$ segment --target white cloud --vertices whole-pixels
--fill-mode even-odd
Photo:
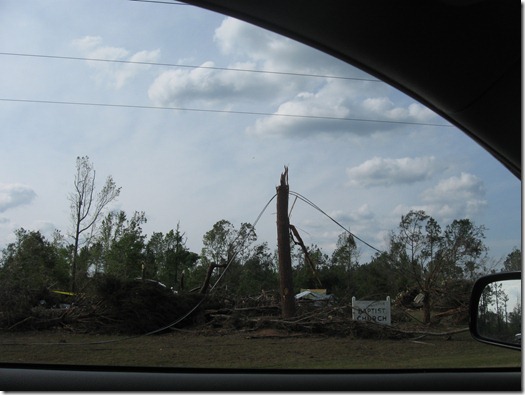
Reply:
[[[420,122],[426,122],[437,119],[436,118],[436,114],[432,111],[426,107],[418,103],[413,103],[408,106],[408,114],[414,119]]]
[[[430,188],[423,192],[422,197],[426,202],[438,202],[444,199],[450,199],[462,201],[468,201],[473,199],[477,199],[485,194],[485,188],[482,180],[474,175],[464,172],[462,172],[460,176],[453,176],[447,179],[442,180],[434,187]]]
[[[338,74],[344,69],[348,73],[349,66],[327,55],[319,56],[319,52],[297,42],[274,33],[259,28],[247,23],[229,17],[224,19],[220,26],[215,31],[214,40],[221,52],[232,58],[247,59],[258,64],[262,69],[270,71],[281,71],[297,73]],[[355,70],[356,75],[363,75],[362,72]]]
[[[422,203],[417,205],[407,205],[403,204],[397,205],[393,211],[395,215],[400,216],[405,214],[411,210],[422,210],[436,219],[440,222],[447,223],[455,219],[466,218],[473,218],[481,212],[487,207],[487,202],[485,199],[485,187],[483,181],[474,175],[462,172],[460,176],[453,176],[449,178],[441,180],[434,186],[423,191],[420,196]]]
[[[408,107],[396,106],[392,100],[388,97],[373,97],[365,99],[362,103],[362,112],[366,114],[372,118],[388,120],[395,122],[422,122],[429,121],[436,116],[432,111],[418,103],[411,103]]]
[[[255,28],[250,25],[230,17],[224,19],[219,28],[216,29],[214,39],[220,49],[223,53],[228,55],[237,54],[245,55],[246,49],[253,48],[256,52],[252,51],[255,57],[257,57],[257,53],[264,50],[262,46],[266,46],[269,38],[272,34],[263,30]]]
[[[41,220],[37,220],[39,221],[35,221],[30,225],[28,227],[29,229],[34,230],[38,230],[47,240],[51,241],[53,238],[55,232],[58,228],[55,224],[49,221]]]
[[[347,122],[322,119],[314,119],[310,117],[329,118],[345,118],[352,115],[350,102],[358,89],[359,85],[346,90],[344,85],[338,81],[327,81],[321,88],[301,91],[288,100],[284,100],[274,112],[275,116],[269,116],[260,118],[251,126],[246,129],[248,133],[256,135],[286,135],[290,136],[330,132],[347,132],[351,130]],[[298,117],[291,117],[287,115],[293,115]]]
[[[339,210],[331,212],[330,216],[339,222],[343,224],[354,224],[363,221],[369,221],[374,219],[375,215],[370,209],[369,204],[363,204],[356,210],[348,212],[343,211]]]
[[[29,187],[25,185],[19,184],[0,184],[0,212],[4,212],[10,209],[23,205],[29,204],[33,201],[37,194]]]
[[[378,97],[374,98],[370,98],[363,100],[362,107],[368,112],[382,113],[392,109],[394,105],[392,101],[386,97]]]
[[[470,216],[479,212],[486,207],[487,203],[485,199],[485,187],[483,181],[474,175],[465,172],[461,172],[460,176],[455,176],[442,180],[435,186],[424,191],[421,196],[424,202],[434,206],[434,212],[437,208],[444,216]]]
[[[290,136],[331,133],[343,133],[353,135],[371,135],[378,132],[392,131],[400,127],[399,122],[415,123],[420,122],[427,122],[436,117],[434,113],[419,104],[411,103],[407,107],[395,106],[389,97],[381,96],[386,92],[394,95],[394,90],[383,85],[380,90],[378,86],[371,88],[374,83],[359,81],[346,81],[326,79],[322,84],[307,87],[298,94],[289,98],[283,97],[281,102],[273,116],[259,118],[252,126],[247,129],[248,133],[259,135],[269,135],[276,134]],[[340,118],[343,120],[284,117],[284,114],[311,117]],[[275,87],[274,92],[278,92],[279,87]],[[379,96],[369,96],[375,94]]]
[[[205,68],[216,66],[212,60],[201,63],[201,68],[190,70],[171,70],[161,73],[148,90],[149,99],[156,105],[166,106],[237,110],[274,114],[258,118],[246,131],[252,135],[271,135],[300,136],[330,133],[342,133],[362,135],[399,128],[398,122],[421,122],[435,117],[434,113],[411,101],[404,106],[396,105],[388,95],[396,94],[395,90],[382,83],[366,81],[335,79],[328,76],[370,77],[340,61],[325,55],[320,56],[318,51],[281,36],[263,30],[231,18],[225,18],[215,32],[214,41],[220,51],[232,60],[225,68],[268,71],[301,74],[314,74],[320,77],[243,72]],[[325,118],[341,118],[363,120],[353,122]],[[376,119],[384,122],[367,122]]]
[[[376,105],[381,106],[380,99],[374,105],[370,105],[376,98],[363,99],[353,96],[352,88],[337,94],[328,89],[329,83],[316,92],[303,92],[291,99],[284,101],[272,115],[260,118],[253,125],[247,129],[248,134],[267,135],[277,134],[285,136],[314,135],[329,133],[342,133],[361,136],[370,136],[380,133],[396,130],[400,127],[400,123],[413,123],[429,121],[429,117],[436,117],[431,111],[414,111],[413,104],[406,108],[402,107],[395,107],[381,113]],[[311,118],[301,118],[301,116],[312,117],[319,117],[319,119]],[[298,115],[299,117],[282,116],[286,115]],[[408,125],[401,125],[406,129]],[[368,105],[362,105],[368,101]]]
[[[153,63],[159,59],[160,55],[160,49],[150,51],[144,50],[134,53],[130,55],[130,51],[124,48],[107,46],[103,45],[103,38],[96,36],[86,36],[82,38],[73,40],[72,45],[85,57],[93,59],[99,59],[134,62]],[[134,77],[142,71],[149,69],[150,65],[144,64],[116,63],[95,61],[87,61],[88,65],[92,68],[97,71],[96,78],[97,81],[109,81],[109,85],[117,89],[123,88],[126,82]]]
[[[225,108],[244,106],[248,102],[257,104],[257,112],[267,112],[261,109],[261,104],[279,106],[302,91],[311,92],[323,79],[266,73],[235,71],[224,69],[275,71],[297,73],[324,73],[339,74],[336,68],[341,68],[342,62],[330,60],[325,56],[319,57],[316,51],[285,38],[231,18],[225,18],[220,27],[216,29],[214,40],[220,51],[227,55],[231,62],[221,70],[205,68],[215,66],[215,62],[209,60],[200,64],[201,68],[191,69],[169,70],[161,73],[150,87],[148,93],[150,98],[155,104],[176,106],[187,105],[213,105]],[[325,66],[320,68],[320,62]]]
[[[148,95],[151,101],[157,105],[166,106],[181,106],[185,105],[198,106],[217,106],[222,109],[231,107],[235,104],[257,101],[264,101],[270,99],[276,92],[275,87],[280,85],[273,81],[285,78],[266,75],[210,69],[216,65],[211,60],[200,64],[200,68],[171,70],[161,73],[155,80],[148,90]]]
[[[347,168],[346,172],[349,179],[348,184],[352,186],[370,187],[373,186],[388,186],[402,184],[410,184],[428,179],[434,174],[438,167],[434,157],[419,157],[411,158],[407,157],[395,159],[375,157],[355,167]]]

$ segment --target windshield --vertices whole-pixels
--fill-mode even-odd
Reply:
[[[475,342],[468,332],[468,302],[473,281],[490,272],[521,270],[521,182],[467,136],[422,105],[374,77],[314,49],[240,21],[177,2],[125,1],[3,1],[0,7],[0,125],[0,332],[0,362],[208,368],[436,368],[521,366],[521,353]],[[521,341],[521,296],[510,290],[491,295],[499,332]]]

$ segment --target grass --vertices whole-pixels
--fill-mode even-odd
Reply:
[[[68,333],[61,331],[43,331],[20,333],[2,333],[0,341],[0,362],[39,363],[86,365],[177,367],[210,368],[267,368],[358,369],[398,369],[516,367],[521,367],[521,352],[483,344],[472,339],[468,333],[455,334],[450,340],[427,337],[416,341],[404,340],[378,340],[312,336],[289,336],[275,331],[255,333],[251,332],[240,332],[224,334],[171,333],[153,336],[132,338]]]

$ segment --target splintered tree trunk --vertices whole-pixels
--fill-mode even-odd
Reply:
[[[293,291],[293,283],[291,262],[290,239],[289,233],[288,200],[289,193],[288,178],[288,168],[285,166],[285,171],[281,175],[280,184],[277,188],[277,228],[278,250],[280,285],[282,314],[283,318],[289,318],[295,316],[295,299]]]
[[[209,267],[208,268],[205,280],[199,292],[202,294],[206,294],[210,285],[211,277],[215,268],[224,268],[228,265],[224,264],[220,264],[210,263]]]

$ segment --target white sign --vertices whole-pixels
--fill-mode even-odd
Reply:
[[[352,299],[352,316],[353,320],[362,321],[372,321],[378,323],[378,324],[391,325],[391,319],[390,296],[386,300],[374,301],[357,300],[354,296]]]

